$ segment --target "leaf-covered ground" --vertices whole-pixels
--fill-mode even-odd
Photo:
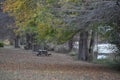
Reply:
[[[17,49],[1,48],[0,51],[0,80],[120,80],[120,72],[116,71],[113,70],[105,66],[88,63],[84,62],[78,61],[73,60],[69,55],[65,54],[60,54],[52,52],[50,52],[52,55],[48,57],[47,56],[43,56],[39,57],[35,55],[35,52],[22,50],[23,49]]]

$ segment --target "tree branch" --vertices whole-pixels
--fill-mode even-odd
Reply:
[[[119,2],[120,0],[118,0],[116,2],[116,6],[117,4],[120,8],[120,6]]]

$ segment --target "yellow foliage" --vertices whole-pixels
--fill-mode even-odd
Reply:
[[[26,29],[31,28],[32,25],[32,28],[33,28],[37,28],[35,29],[34,30],[37,30],[32,32],[37,32],[38,36],[42,39],[49,39],[51,36],[52,34],[56,39],[60,40],[59,39],[63,40],[60,42],[64,42],[67,37],[69,37],[69,33],[71,35],[69,32],[65,32],[65,30],[64,30],[66,25],[67,24],[63,22],[61,18],[61,20],[55,17],[54,14],[52,14],[54,11],[54,9],[52,13],[51,9],[52,10],[51,8],[53,7],[52,3],[53,3],[57,0],[6,0],[3,5],[4,7],[4,12],[8,12],[9,14],[15,18],[16,24],[18,26],[18,30],[15,30],[16,33],[19,33],[23,28]],[[58,0],[58,4],[59,2],[60,1],[61,3],[68,2],[75,2],[80,0],[59,0]],[[75,16],[76,14],[74,13],[70,16]],[[65,35],[65,36],[62,35],[66,34]],[[30,29],[32,30],[33,30],[33,29]],[[53,34],[54,32],[54,36]],[[58,27],[59,26],[61,27]],[[65,39],[62,39],[63,38]]]

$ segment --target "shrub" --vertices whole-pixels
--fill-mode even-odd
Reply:
[[[4,47],[4,43],[2,42],[0,42],[0,47]]]
[[[74,51],[72,51],[68,54],[70,54],[70,56],[76,56],[76,52]]]
[[[63,45],[57,45],[54,49],[55,52],[62,53],[68,53],[69,50],[68,47],[67,47]]]

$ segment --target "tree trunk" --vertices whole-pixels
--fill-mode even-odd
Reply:
[[[26,34],[26,44],[25,49],[29,49],[27,50],[32,49],[32,45],[31,38],[31,34],[27,33]]]
[[[78,56],[78,60],[82,60],[83,56],[84,57],[82,52],[83,44],[83,33],[84,32],[80,33],[79,46]]]
[[[94,59],[94,55],[95,56],[93,51],[95,43],[95,32],[93,30],[91,33],[90,43],[89,48],[89,61],[92,61]]]
[[[20,48],[19,43],[19,38],[18,34],[15,38],[14,42],[15,40],[15,43],[14,44],[15,48]]]
[[[73,39],[70,39],[68,42],[69,51],[71,51],[73,48]]]
[[[38,51],[40,49],[40,45],[36,44],[34,44],[33,47],[32,51],[33,50],[34,51]]]
[[[79,45],[78,58],[80,60],[87,61],[88,59],[88,32],[86,31],[84,31],[80,33]]]

